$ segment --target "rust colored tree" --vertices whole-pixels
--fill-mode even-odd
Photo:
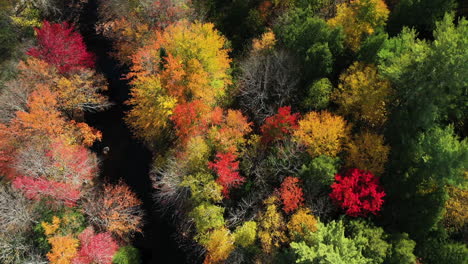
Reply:
[[[355,217],[360,216],[366,216],[370,213],[375,214],[379,212],[384,201],[383,198],[386,195],[379,183],[379,179],[370,172],[357,169],[350,169],[344,175],[336,174],[335,179],[335,183],[331,185],[332,191],[329,196],[345,210],[347,215]]]
[[[125,183],[119,182],[117,185],[105,184],[102,190],[96,190],[87,196],[83,204],[83,208],[88,217],[89,222],[103,231],[108,231],[123,239],[136,232],[140,232],[142,223],[143,213],[140,207],[141,202]]]
[[[75,30],[73,26],[65,22],[61,23],[51,23],[45,20],[41,29],[36,29],[37,39],[37,46],[30,49],[27,54],[34,57],[39,58],[57,67],[61,73],[69,72],[75,69],[90,68],[94,66],[94,55],[88,52],[82,36],[77,32]]]
[[[299,179],[294,177],[289,176],[285,178],[279,190],[280,196],[283,203],[283,209],[285,213],[290,213],[296,210],[299,206],[303,204],[304,201],[302,188],[299,185]]]

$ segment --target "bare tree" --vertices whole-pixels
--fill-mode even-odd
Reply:
[[[293,103],[297,92],[297,88],[300,77],[299,68],[296,62],[291,55],[285,51],[281,50],[264,53],[251,52],[250,57],[243,61],[240,67],[242,72],[239,78],[240,83],[239,100],[241,106],[257,124],[262,123],[266,117],[274,115],[279,107]]]
[[[7,123],[16,116],[16,111],[26,111],[27,109],[28,98],[33,89],[30,85],[28,85],[23,82],[17,80],[13,80],[5,84],[4,90],[3,88],[0,94],[0,123]]]
[[[34,222],[35,216],[33,204],[19,193],[14,191],[10,187],[3,183],[0,183],[0,226],[3,228],[0,228],[0,233],[6,234],[7,233],[16,234],[20,234],[28,230],[33,222]]]

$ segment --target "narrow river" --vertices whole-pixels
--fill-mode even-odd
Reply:
[[[129,129],[123,120],[124,114],[129,108],[123,103],[129,97],[129,84],[120,78],[126,73],[126,69],[119,66],[118,62],[108,54],[112,47],[112,42],[95,33],[94,29],[97,19],[97,0],[89,0],[80,21],[79,26],[89,50],[96,54],[96,69],[107,78],[109,85],[108,95],[114,106],[103,112],[86,114],[86,121],[92,126],[100,130],[103,134],[103,141],[93,148],[99,155],[103,147],[108,146],[110,150],[109,154],[104,157],[101,164],[101,176],[112,183],[122,179],[127,183],[143,202],[143,208],[146,215],[143,233],[135,237],[133,245],[139,249],[143,256],[143,263],[185,263],[184,254],[178,248],[172,236],[175,230],[155,209],[152,197],[152,186],[149,176],[149,166],[151,162],[151,153],[137,140],[133,138]]]

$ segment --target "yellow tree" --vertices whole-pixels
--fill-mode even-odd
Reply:
[[[446,212],[445,213],[445,225],[452,228],[456,231],[460,230],[467,225],[468,221],[468,191],[461,188],[454,187],[453,185],[448,188],[450,197],[447,201],[445,205]],[[468,172],[465,172],[466,178],[468,178]]]
[[[70,234],[65,236],[55,236],[48,238],[48,241],[51,246],[51,249],[49,253],[47,253],[47,257],[51,264],[68,264],[72,263],[73,258],[77,255],[79,243],[79,239],[73,238]]]
[[[374,65],[367,65],[360,62],[356,62],[345,71],[340,77],[340,83],[333,93],[332,98],[339,106],[338,111],[345,116],[350,116],[355,120],[361,121],[372,127],[381,127],[387,119],[387,107],[391,101],[392,90],[389,82],[381,77]]]
[[[144,139],[149,140],[160,133],[167,125],[168,120],[176,104],[199,100],[212,107],[225,96],[227,86],[232,82],[229,74],[230,62],[228,55],[228,49],[225,48],[226,40],[219,32],[214,29],[214,25],[209,23],[205,24],[197,22],[193,23],[181,21],[167,27],[164,31],[157,31],[147,45],[138,50],[132,57],[133,66],[128,77],[132,79],[132,86],[131,99],[127,102],[134,107],[128,114],[127,121],[133,127],[136,135]]]
[[[272,253],[274,249],[278,248],[287,241],[286,232],[286,225],[283,217],[278,210],[278,198],[275,196],[271,196],[264,201],[266,208],[264,212],[259,215],[258,223],[259,229],[258,233],[258,237],[262,246],[264,253],[268,254]]]
[[[205,264],[214,263],[221,263],[228,258],[230,254],[234,248],[234,237],[227,228],[223,227],[213,231],[210,235],[208,240],[205,245],[207,251],[207,255],[204,262]]]
[[[287,225],[287,228],[289,232],[291,239],[300,238],[305,236],[309,232],[315,232],[317,229],[317,221],[310,209],[306,208],[301,208],[295,212],[291,217]]]
[[[344,30],[346,43],[351,50],[356,51],[360,48],[361,42],[365,37],[374,33],[376,29],[384,27],[389,15],[389,11],[384,1],[385,0],[353,0],[348,3],[337,4],[337,9],[336,16],[328,21],[328,24],[332,26],[341,26]]]
[[[387,161],[390,149],[390,147],[384,144],[384,140],[383,136],[376,134],[368,132],[364,132],[356,135],[354,140],[348,144],[348,156],[346,160],[346,165],[349,167],[370,171],[375,175],[379,175],[383,173],[385,164]]]
[[[299,121],[299,129],[295,131],[294,138],[300,143],[306,146],[309,153],[313,158],[321,155],[326,155],[332,157],[336,156],[342,149],[342,147],[347,138],[348,132],[348,128],[345,120],[340,116],[333,115],[327,111],[320,112],[311,112],[305,115],[303,119]]]

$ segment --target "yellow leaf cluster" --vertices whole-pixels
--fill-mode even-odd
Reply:
[[[61,221],[59,217],[53,215],[52,222],[53,223],[41,222],[41,225],[44,229],[44,233],[46,236],[50,236],[52,235],[59,229]]]
[[[374,65],[367,65],[361,62],[356,62],[340,76],[340,83],[333,93],[332,98],[339,106],[338,111],[344,115],[353,117],[353,119],[362,121],[372,127],[379,127],[383,125],[387,119],[387,107],[391,101],[392,90],[389,81],[382,78]]]
[[[389,11],[384,1],[382,0],[354,0],[349,3],[338,4],[336,16],[328,21],[328,24],[332,26],[341,26],[343,29],[346,37],[345,41],[349,48],[354,51],[359,50],[362,41],[365,36],[373,34],[378,27],[384,27],[389,15]]]
[[[65,236],[56,236],[48,238],[48,242],[51,244],[51,249],[49,253],[47,253],[47,257],[51,264],[70,264],[75,256],[77,255],[79,243],[78,239],[74,238],[70,235]]]
[[[287,225],[288,230],[290,234],[290,237],[293,241],[297,237],[302,237],[308,232],[315,232],[317,229],[317,221],[311,211],[307,208],[301,208],[292,215],[290,220]]]
[[[228,258],[230,254],[234,248],[234,239],[232,235],[228,229],[224,227],[212,231],[209,238],[209,239],[205,246],[207,251],[207,255],[204,262],[205,264],[214,263],[221,263]]]
[[[445,205],[446,212],[445,213],[445,224],[450,227],[454,228],[455,230],[459,230],[466,226],[468,222],[468,191],[457,187],[452,186],[448,188],[450,197],[447,201]],[[468,176],[468,173],[465,174]]]
[[[332,157],[336,156],[342,149],[342,147],[347,138],[348,132],[346,121],[340,116],[333,115],[327,111],[323,111],[321,112],[311,112],[305,115],[303,119],[299,121],[299,129],[294,134],[294,138],[300,143],[306,146],[310,155],[314,157],[325,155]]]
[[[263,34],[262,35],[259,39],[254,39],[252,44],[252,48],[254,52],[264,51],[268,51],[273,49],[276,43],[276,38],[274,33],[270,30],[269,30]]]
[[[272,196],[264,201],[266,208],[265,212],[259,215],[259,219],[258,223],[259,227],[258,236],[264,252],[268,254],[271,253],[275,249],[280,247],[283,242],[284,244],[287,240],[286,231],[286,225],[283,217],[279,211],[277,206],[278,200],[277,196]]]
[[[349,167],[356,168],[369,171],[376,175],[381,175],[384,171],[384,167],[389,155],[390,147],[384,144],[384,139],[382,135],[380,135],[368,132],[364,132],[356,135],[354,140],[348,144],[348,156],[346,160],[346,165]]]

